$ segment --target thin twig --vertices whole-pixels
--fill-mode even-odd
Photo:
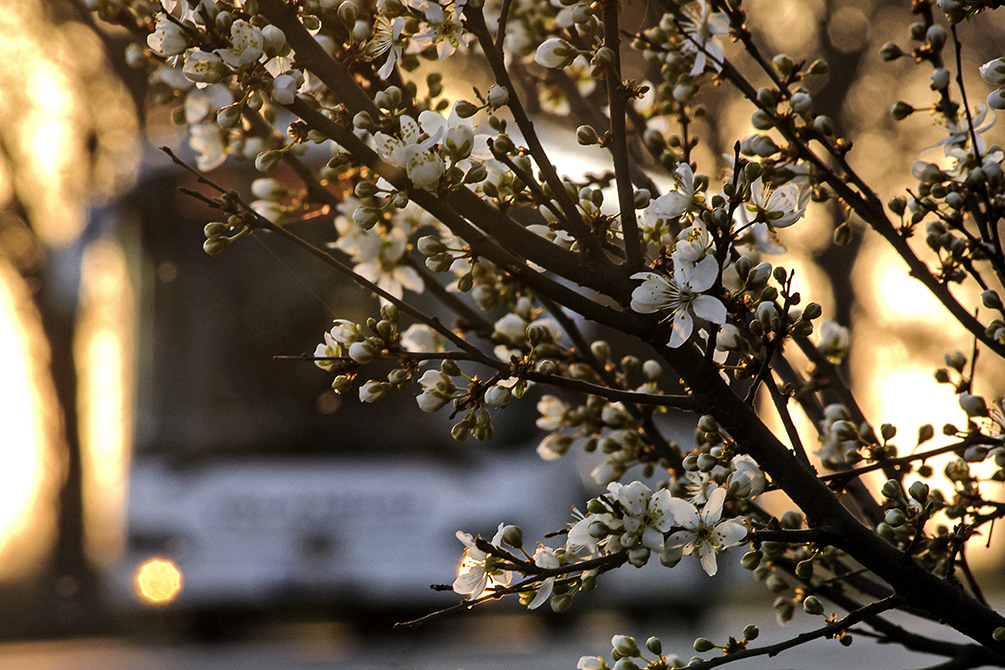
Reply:
[[[787,407],[787,397],[781,393],[774,379],[773,375],[769,373],[764,379],[766,385],[777,412],[783,424],[790,442],[799,460],[808,468],[812,467],[795,425]]]
[[[895,608],[902,602],[901,598],[895,595],[870,604],[852,612],[845,617],[819,629],[798,635],[788,640],[772,645],[762,647],[741,649],[726,656],[687,665],[689,670],[704,670],[742,659],[765,655],[773,657],[782,652],[813,640],[825,637],[834,637],[856,624],[875,615]]]

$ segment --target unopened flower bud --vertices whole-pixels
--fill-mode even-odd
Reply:
[[[772,59],[772,63],[775,68],[782,76],[787,76],[793,72],[794,64],[791,58],[784,54],[778,54]]]
[[[224,128],[231,128],[237,125],[240,121],[242,117],[243,106],[240,104],[231,104],[220,109],[217,114],[216,120],[218,125]]]
[[[967,392],[960,393],[959,402],[960,407],[967,413],[968,417],[984,416],[988,416],[988,410],[983,396],[973,395]]]
[[[957,350],[953,352],[944,354],[944,358],[946,365],[952,368],[958,372],[962,372],[962,371],[966,364],[966,355],[961,351]]]
[[[352,384],[352,377],[348,375],[337,375],[332,382],[332,389],[335,393],[340,395],[351,388]]]
[[[820,59],[815,59],[806,70],[806,74],[813,76],[824,75],[829,72],[829,65],[826,60]]]
[[[213,256],[220,255],[230,244],[231,240],[225,237],[218,238],[207,239],[203,245],[204,250],[208,255]]]
[[[944,28],[937,24],[929,26],[926,32],[926,38],[931,45],[936,49],[940,49],[945,43],[947,39],[947,34]]]
[[[753,570],[758,567],[763,556],[763,552],[757,550],[746,552],[741,559],[741,565],[744,569]]]
[[[789,101],[790,108],[796,113],[802,115],[808,114],[811,108],[812,100],[810,94],[804,91],[800,91],[794,94],[793,94]]]
[[[559,370],[557,365],[552,359],[545,359],[538,364],[536,371],[544,375],[554,375]]]
[[[940,91],[945,89],[948,87],[950,80],[950,73],[944,68],[937,68],[932,73],[930,77],[931,81],[930,88],[935,91]]]
[[[622,657],[638,657],[640,654],[634,637],[623,635],[613,635],[611,642],[612,648],[618,652]]]
[[[882,60],[889,62],[898,59],[904,55],[903,51],[896,43],[887,43],[881,48],[880,53]]]
[[[993,290],[990,289],[983,292],[981,297],[983,305],[990,309],[994,309],[999,311],[1003,311],[1003,304],[999,295]]]
[[[506,525],[502,531],[502,540],[507,544],[515,548],[519,548],[523,546],[522,530],[520,526],[512,525]]]
[[[355,24],[358,16],[358,8],[354,2],[347,1],[342,3],[338,6],[337,15],[344,26],[350,27]]]
[[[915,481],[909,488],[908,492],[912,499],[922,504],[924,504],[928,499],[930,489],[926,483],[919,481]]]
[[[891,111],[895,120],[902,120],[915,112],[914,108],[909,103],[902,101],[898,101],[893,107]]]
[[[535,54],[535,62],[544,67],[548,68],[561,69],[566,67],[572,63],[578,54],[578,51],[568,42],[562,38],[554,37],[547,40],[538,47]]]
[[[820,115],[815,117],[812,124],[815,131],[821,135],[829,137],[834,134],[834,129],[833,122],[830,117],[824,115]]]
[[[255,160],[255,166],[258,171],[263,172],[267,172],[275,169],[279,164],[282,158],[282,153],[278,151],[270,151],[272,150],[260,153]]]
[[[900,484],[894,479],[887,479],[885,483],[882,486],[882,494],[888,498],[896,499],[896,498],[900,497]]]
[[[787,582],[778,575],[773,573],[769,576],[765,582],[765,584],[771,592],[779,593],[788,590],[789,586]]]
[[[494,85],[490,87],[487,96],[487,100],[491,108],[497,109],[508,104],[509,98],[509,92],[504,86]]]
[[[494,386],[486,391],[484,398],[487,404],[493,407],[500,408],[505,408],[510,402],[512,394],[511,390],[507,388],[499,386]]]
[[[768,130],[774,127],[775,123],[773,117],[768,113],[762,110],[756,110],[751,117],[751,123],[753,127],[759,130]]]
[[[884,518],[885,522],[891,526],[896,527],[904,525],[907,520],[901,509],[891,509],[886,513]]]
[[[797,529],[801,527],[803,523],[803,514],[793,510],[787,510],[782,516],[780,520],[782,527],[788,529]]]
[[[382,399],[391,387],[390,383],[384,382],[378,382],[371,380],[360,387],[359,396],[361,402],[374,403]]]
[[[823,604],[821,602],[816,596],[810,595],[803,600],[803,608],[806,613],[812,615],[818,615],[823,614],[824,610]]]
[[[371,131],[375,129],[375,123],[368,111],[359,111],[353,118],[353,127],[359,130]]]
[[[583,146],[590,146],[598,143],[599,139],[596,131],[591,125],[582,125],[577,128],[576,135],[578,143]]]
[[[593,63],[605,68],[613,68],[616,63],[617,57],[614,51],[609,47],[604,46],[597,51],[593,59]]]

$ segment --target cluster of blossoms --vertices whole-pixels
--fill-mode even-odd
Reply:
[[[567,609],[576,592],[593,588],[602,569],[604,559],[623,559],[635,567],[644,567],[654,552],[665,567],[675,567],[685,554],[699,557],[703,569],[710,577],[717,573],[716,556],[742,543],[750,532],[743,518],[722,519],[723,506],[727,496],[727,487],[714,487],[700,510],[689,501],[673,497],[665,487],[654,491],[640,481],[627,484],[613,482],[608,485],[608,493],[589,502],[587,513],[570,525],[564,547],[553,548],[538,544],[532,556],[524,550],[520,527],[502,525],[490,543],[481,545],[468,534],[458,531],[457,536],[465,547],[459,575],[452,586],[454,591],[474,601],[487,590],[506,589],[512,582],[512,572],[518,572],[530,577],[549,571],[534,586],[519,592],[530,610],[550,601],[555,611]],[[528,560],[524,561],[504,550],[505,543],[519,550]]]
[[[757,174],[737,200],[731,199],[734,222],[727,233],[730,239],[725,254],[719,254],[716,239],[698,216],[703,211],[704,197],[696,192],[695,177],[689,165],[680,163],[675,170],[676,186],[667,193],[651,200],[642,215],[642,225],[650,240],[666,243],[674,226],[687,219],[692,223],[674,236],[670,255],[671,275],[644,271],[631,277],[642,282],[632,293],[631,309],[640,313],[667,313],[664,319],[671,324],[670,347],[677,348],[689,341],[694,330],[695,317],[719,326],[726,325],[727,309],[720,297],[741,292],[767,279],[764,270],[771,271],[770,265],[762,264],[754,274],[740,272],[741,266],[732,255],[732,241],[751,226],[763,226],[766,232],[791,226],[803,216],[808,193],[791,182],[774,188],[766,185],[758,163],[748,163],[747,177]],[[721,195],[713,199],[712,220],[716,220],[718,212],[726,213],[727,200]]]

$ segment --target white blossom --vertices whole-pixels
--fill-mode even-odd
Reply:
[[[967,153],[965,149],[969,144],[971,139],[970,122],[967,115],[961,113],[957,120],[947,122],[945,126],[947,136],[935,144],[922,151],[926,151],[942,146],[946,156],[952,156],[955,150],[962,150],[964,158]],[[977,147],[970,147],[969,153],[973,154],[975,150],[981,155],[985,152],[986,145],[982,134],[994,126],[997,117],[993,114],[985,121],[988,116],[988,105],[981,103],[972,118],[973,128],[973,133],[977,140]]]
[[[762,178],[758,177],[751,185],[751,204],[747,206],[750,211],[762,214],[769,228],[784,228],[790,226],[800,219],[805,212],[805,207],[801,207],[801,198],[799,188],[793,184],[786,184],[776,189],[771,189],[763,184]]]
[[[457,530],[456,537],[464,544],[465,548],[459,574],[452,586],[454,592],[464,595],[473,600],[477,598],[490,586],[507,586],[511,581],[512,576],[509,571],[497,570],[489,567],[485,564],[489,558],[489,554],[477,548],[473,536]],[[496,547],[502,546],[502,532],[505,524],[500,523],[497,531],[490,544]]]
[[[417,398],[417,403],[422,411],[431,413],[439,410],[452,400],[452,395],[456,388],[451,377],[439,370],[431,370],[426,371],[418,380],[423,390]]]
[[[353,270],[358,274],[400,300],[405,289],[418,293],[422,292],[424,288],[423,280],[414,268],[398,263],[407,250],[408,240],[406,233],[399,226],[381,231],[376,238],[379,244],[371,247],[357,257],[358,263]],[[387,302],[385,298],[381,298],[382,304]]]
[[[702,223],[697,222],[682,230],[677,239],[672,255],[674,264],[686,264],[692,267],[707,256],[716,254],[714,242],[710,234]]]
[[[265,41],[261,29],[242,19],[234,20],[231,29],[231,46],[224,49],[218,49],[214,52],[228,65],[236,69],[258,61],[264,53]]]
[[[466,0],[453,0],[446,12],[442,5],[434,1],[429,1],[422,10],[428,27],[428,31],[417,36],[418,40],[427,40],[436,45],[439,59],[442,60],[450,56],[461,45],[463,33],[461,17]]]
[[[653,199],[645,210],[649,218],[667,220],[674,219],[683,215],[690,205],[694,194],[694,177],[693,172],[687,163],[680,163],[675,170],[676,187],[664,195]]]
[[[419,116],[419,122],[407,115],[402,115],[400,119],[400,137],[395,137],[379,132],[374,136],[380,155],[398,167],[405,169],[407,175],[414,185],[420,188],[434,186],[447,169],[443,159],[435,148],[445,132],[442,116],[434,112],[424,111]]]
[[[674,516],[674,525],[685,528],[673,533],[666,541],[661,560],[665,565],[675,565],[680,559],[682,554],[699,556],[703,568],[710,577],[717,573],[716,555],[724,550],[739,544],[747,536],[747,529],[739,523],[729,520],[721,520],[722,509],[726,494],[726,488],[718,487],[709,496],[700,514],[694,505],[687,501],[677,498],[669,498],[668,505]]]
[[[729,30],[729,19],[724,13],[710,12],[707,0],[698,0],[694,5],[689,5],[690,10],[689,17],[682,23],[687,39],[682,43],[681,51],[694,54],[695,62],[690,72],[691,76],[696,76],[704,71],[709,63],[716,72],[721,71],[724,55],[721,43],[715,37],[721,35],[726,35]],[[697,12],[692,8],[697,7]]]
[[[190,46],[188,37],[182,27],[175,21],[168,19],[165,15],[159,14],[154,31],[147,38],[147,44],[155,54],[164,57],[169,57],[181,54]]]
[[[210,123],[198,123],[190,126],[190,137],[189,142],[190,146],[197,154],[196,161],[197,167],[203,171],[209,171],[221,165],[225,162],[227,154],[222,131],[217,125]]]
[[[625,533],[632,534],[638,537],[638,542],[650,550],[658,552],[663,550],[664,543],[663,534],[674,526],[674,517],[670,506],[671,496],[665,488],[654,492],[641,482],[636,481],[628,484],[614,482],[608,483],[608,491],[620,505],[624,513],[622,520]]]
[[[820,326],[820,331],[821,342],[817,345],[817,349],[830,360],[835,363],[840,361],[848,352],[850,344],[849,330],[836,322],[831,320],[826,320]]]
[[[537,428],[550,431],[556,430],[562,426],[565,415],[569,408],[568,404],[553,395],[544,395],[538,402],[536,408],[541,415],[536,421]]]
[[[376,57],[387,52],[387,57],[384,64],[378,71],[378,76],[382,79],[388,79],[395,65],[403,53],[403,45],[401,35],[404,25],[404,18],[398,17],[392,20],[382,15],[377,15],[375,22],[375,30],[374,37],[368,47],[372,56]]]
[[[560,567],[560,563],[553,549],[543,546],[538,546],[533,556],[533,560],[536,566],[545,569],[555,569]],[[534,598],[528,605],[528,609],[536,609],[546,602],[552,593],[556,577],[553,576],[545,578],[538,587],[538,591]]]
[[[184,76],[190,81],[201,87],[218,82],[230,74],[222,59],[217,54],[200,51],[195,51],[188,54],[183,69]]]
[[[401,347],[407,351],[415,353],[428,352],[433,352],[442,350],[442,336],[438,335],[433,329],[424,324],[416,323],[408,327],[401,335],[400,343]]]
[[[669,344],[671,348],[678,348],[690,338],[693,328],[692,312],[698,317],[720,325],[725,323],[727,313],[724,305],[716,298],[702,293],[712,287],[718,274],[718,266],[714,256],[707,256],[692,267],[685,263],[677,264],[671,277],[650,272],[635,273],[631,278],[644,280],[642,285],[633,290],[631,307],[635,312],[652,313],[668,310],[673,329]]]
[[[506,341],[512,344],[521,344],[525,341],[528,322],[515,313],[509,313],[504,316],[495,322],[493,335],[497,335]]]

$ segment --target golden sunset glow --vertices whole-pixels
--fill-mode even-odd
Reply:
[[[63,246],[73,241],[82,229],[89,195],[110,192],[128,183],[136,166],[135,139],[138,127],[134,110],[124,88],[104,62],[100,39],[81,24],[70,22],[58,27],[43,21],[47,13],[38,0],[0,0],[0,62],[5,63],[0,74],[0,135],[13,166],[13,185],[40,239],[48,245]]]
[[[55,395],[48,373],[49,353],[25,281],[0,255],[0,424],[3,428],[3,437],[0,441],[0,577],[9,578],[33,572],[52,543],[55,530],[52,496],[58,483],[61,464],[54,456],[59,439],[59,417]]]
[[[125,255],[118,244],[108,241],[99,241],[89,245],[83,255],[81,273],[80,317],[76,341],[76,356],[79,386],[78,401],[83,470],[83,489],[86,545],[88,556],[95,564],[106,565],[116,560],[124,547],[127,482],[131,436],[132,343],[133,301]]]

